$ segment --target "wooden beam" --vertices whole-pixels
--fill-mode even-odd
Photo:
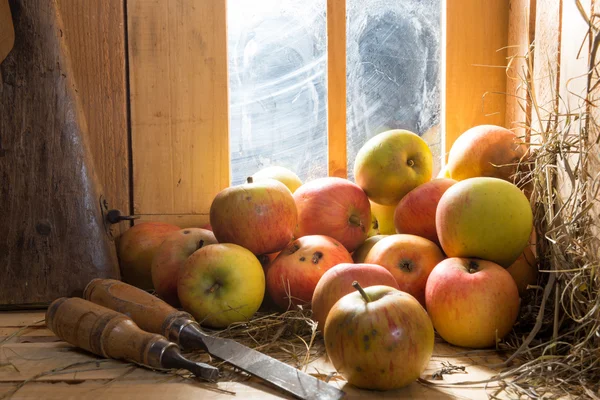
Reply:
[[[446,155],[458,136],[475,125],[486,124],[504,125],[506,105],[505,95],[506,85],[506,48],[508,41],[508,16],[509,2],[505,0],[446,0],[443,36],[443,68],[445,72],[442,84],[442,121]]]
[[[346,0],[327,0],[327,73],[328,99],[327,104],[328,126],[328,176],[347,178],[346,117]]]
[[[174,1],[166,0],[128,0],[128,14],[131,114],[133,158],[134,214],[206,214],[215,195],[230,184],[229,156],[226,0],[199,1],[189,0]]]

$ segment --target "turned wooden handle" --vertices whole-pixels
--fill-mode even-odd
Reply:
[[[141,289],[117,280],[107,279],[94,279],[87,286],[84,291],[84,298],[92,302],[122,313],[132,318],[139,327],[146,331],[160,334],[172,340],[169,330],[173,322],[178,319],[193,320],[192,316],[185,312],[179,311],[165,302]]]
[[[166,348],[176,344],[168,342],[163,336],[142,331],[130,318],[117,312],[80,298],[59,298],[50,305],[46,313],[46,325],[56,336],[69,343],[103,357],[132,361],[156,368],[161,368],[161,356]]]

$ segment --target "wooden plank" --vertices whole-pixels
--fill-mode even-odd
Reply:
[[[20,327],[32,325],[44,320],[45,316],[45,312],[35,311],[21,311],[19,312],[0,312],[0,327]]]
[[[226,22],[226,0],[205,1],[127,0],[128,20],[131,116],[133,156],[134,214],[206,214],[215,195],[230,184],[229,161]]]
[[[127,106],[125,39],[124,0],[91,0],[83,2],[79,0],[57,0],[64,24],[64,35],[68,45],[71,57],[75,81],[81,105],[87,121],[88,135],[92,157],[103,190],[102,194],[112,208],[117,208],[127,214],[130,212]],[[127,228],[128,224],[120,224],[115,226],[113,233],[118,234]]]
[[[346,120],[346,0],[327,0],[327,73],[328,97],[327,106],[328,128],[328,175],[343,178],[347,178],[347,143]]]
[[[0,0],[0,63],[3,61],[12,48],[14,44],[15,36],[12,19],[11,11],[7,0]]]
[[[530,46],[533,42],[535,30],[535,0],[510,0],[509,11],[508,45],[507,52],[509,63],[507,70],[506,105],[506,117],[505,126],[514,131],[519,137],[526,137],[527,128],[530,124],[530,101],[525,83],[530,77],[527,57],[533,57],[533,52]]]
[[[535,44],[533,77],[534,101],[532,112],[532,136],[537,132],[546,130],[549,123],[556,124],[555,119],[549,120],[550,113],[555,112],[558,108],[557,96],[560,79],[559,73],[560,35],[562,0],[536,0]],[[537,140],[534,135],[531,140]]]
[[[593,88],[588,95],[590,102],[589,109],[590,115],[590,119],[588,123],[589,141],[592,145],[590,149],[587,167],[587,173],[592,177],[600,177],[600,86]],[[600,201],[596,193],[598,186],[590,187],[588,194],[590,199],[596,199],[591,212],[592,220],[596,222],[592,230],[596,239],[593,244],[596,254],[600,254]],[[600,60],[600,54],[597,53],[594,62],[594,66],[591,78],[592,85],[600,79],[597,67]],[[592,15],[600,13],[600,0],[592,0]],[[600,26],[600,23],[596,17],[593,22],[597,30]],[[597,179],[597,186],[600,183]]]
[[[486,1],[472,0],[446,1],[443,36],[443,55],[445,75],[442,84],[442,120],[444,122],[445,153],[449,151],[456,138],[467,129],[480,124],[489,124],[504,125],[505,121],[506,100],[504,94],[506,90],[506,49],[508,38],[508,10],[509,2],[505,0],[492,0]]]

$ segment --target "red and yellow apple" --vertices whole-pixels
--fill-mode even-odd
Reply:
[[[177,284],[179,273],[184,263],[190,255],[203,246],[217,243],[216,239],[211,231],[199,228],[188,228],[170,233],[165,239],[156,252],[151,265],[151,275],[156,294],[168,303],[175,307],[179,307],[180,304],[177,295]]]
[[[332,307],[325,322],[324,339],[328,356],[336,369],[350,384],[363,389],[386,390],[397,389],[412,383],[423,373],[432,356],[434,344],[434,332],[432,324],[426,312],[417,300],[408,294],[388,286],[377,285],[361,289],[362,293],[356,292],[345,295]]]
[[[126,282],[140,288],[147,290],[153,288],[151,273],[151,267],[154,256],[159,247],[167,236],[171,233],[180,229],[179,227],[172,224],[157,222],[144,222],[136,224],[121,235],[117,241],[117,248],[122,279]]]
[[[376,235],[368,238],[352,253],[352,256],[354,263],[363,263],[368,253],[375,244],[376,243],[383,238],[389,235]]]
[[[277,252],[284,248],[292,239],[297,222],[297,210],[291,193],[285,185],[278,181],[270,179],[255,183],[248,177],[248,183],[227,188],[218,193],[211,204],[210,213],[210,224],[219,243],[232,243],[237,244],[249,250],[256,255]]]
[[[398,204],[395,208],[393,219],[395,229],[398,233],[411,234],[423,237],[432,241],[438,245],[440,244],[437,235],[435,219],[437,206],[440,199],[447,189],[457,182],[451,179],[443,178],[441,179],[434,179],[417,187],[408,193]]]
[[[412,295],[425,307],[425,288],[428,277],[435,266],[445,258],[438,246],[430,240],[415,235],[401,234],[395,234],[383,238],[374,245],[365,258],[365,263],[381,265],[389,271],[395,278],[399,289]]]
[[[506,269],[490,261],[465,258],[448,258],[436,266],[429,277],[426,288],[426,306],[434,327],[440,336],[449,343],[457,346],[475,348],[483,348],[495,346],[496,342],[510,332],[518,316],[520,299],[517,287],[513,279]]]
[[[292,306],[303,305],[311,303],[315,287],[322,276],[327,270],[340,263],[352,263],[352,256],[341,243],[330,237],[322,235],[308,235],[295,240],[272,261],[267,268],[266,279],[267,291],[279,308],[285,310]]]
[[[302,185],[302,182],[298,176],[292,171],[286,168],[279,166],[270,166],[264,168],[252,175],[254,182],[258,182],[262,181],[266,179],[274,179],[282,183],[289,189],[291,193],[294,193],[296,189]]]
[[[371,221],[371,214],[369,201],[363,190],[355,184],[345,179],[334,177],[327,177],[313,180],[302,185],[293,195],[298,212],[298,225],[295,237],[311,235],[325,235],[335,239],[344,245],[349,252],[354,251],[367,237]]]
[[[524,159],[527,153],[527,148],[515,133],[502,127],[493,125],[478,125],[461,134],[452,146],[448,156],[448,170],[452,178],[458,181],[475,177],[494,177],[513,182],[513,177],[517,171],[517,164]]]
[[[528,285],[536,285],[538,276],[538,268],[536,259],[530,246],[527,246],[524,251],[514,263],[506,269],[513,278],[517,286],[520,295],[523,296],[526,292]]]
[[[432,176],[433,166],[433,159],[431,151],[425,141],[415,133],[405,130],[395,129],[378,134],[367,141],[357,153],[354,166],[354,174],[356,182],[366,193],[370,200],[382,205],[395,206],[410,190],[430,180]]]
[[[235,322],[248,321],[258,309],[262,302],[265,291],[265,279],[263,269],[256,256],[248,250],[238,245],[229,243],[207,245],[193,253],[186,261],[179,275],[178,284],[178,296],[184,310],[192,314],[197,321],[203,325],[215,328],[223,328]]]
[[[355,291],[351,284],[356,280],[363,288],[376,285],[383,285],[398,288],[395,278],[387,269],[379,265],[362,263],[362,264],[343,263],[337,265],[326,271],[320,279],[315,289],[312,300],[311,306],[313,319],[318,322],[318,328],[322,331],[328,314],[333,305],[341,298],[347,294]]]
[[[372,215],[374,215],[377,221],[378,230],[378,234],[383,235],[389,235],[397,233],[394,224],[394,214],[396,207],[395,205],[383,205],[370,201]]]
[[[516,261],[528,244],[533,222],[532,210],[528,199],[516,186],[502,179],[486,177],[466,179],[451,186],[441,197],[436,212],[436,225],[438,237],[442,248],[448,257],[473,257],[493,261],[506,268]]]

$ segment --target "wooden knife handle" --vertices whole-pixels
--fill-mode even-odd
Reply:
[[[179,343],[179,334],[185,326],[196,323],[191,315],[183,311],[179,311],[160,299],[141,289],[117,280],[107,279],[94,279],[85,288],[83,297],[87,300],[127,315],[142,329],[146,331],[160,334],[172,341]]]
[[[46,313],[46,324],[59,338],[71,344],[103,357],[132,361],[156,368],[161,368],[161,357],[167,347],[177,347],[174,343],[167,341],[163,336],[142,331],[132,320],[125,315],[80,298],[59,298],[50,305]]]

